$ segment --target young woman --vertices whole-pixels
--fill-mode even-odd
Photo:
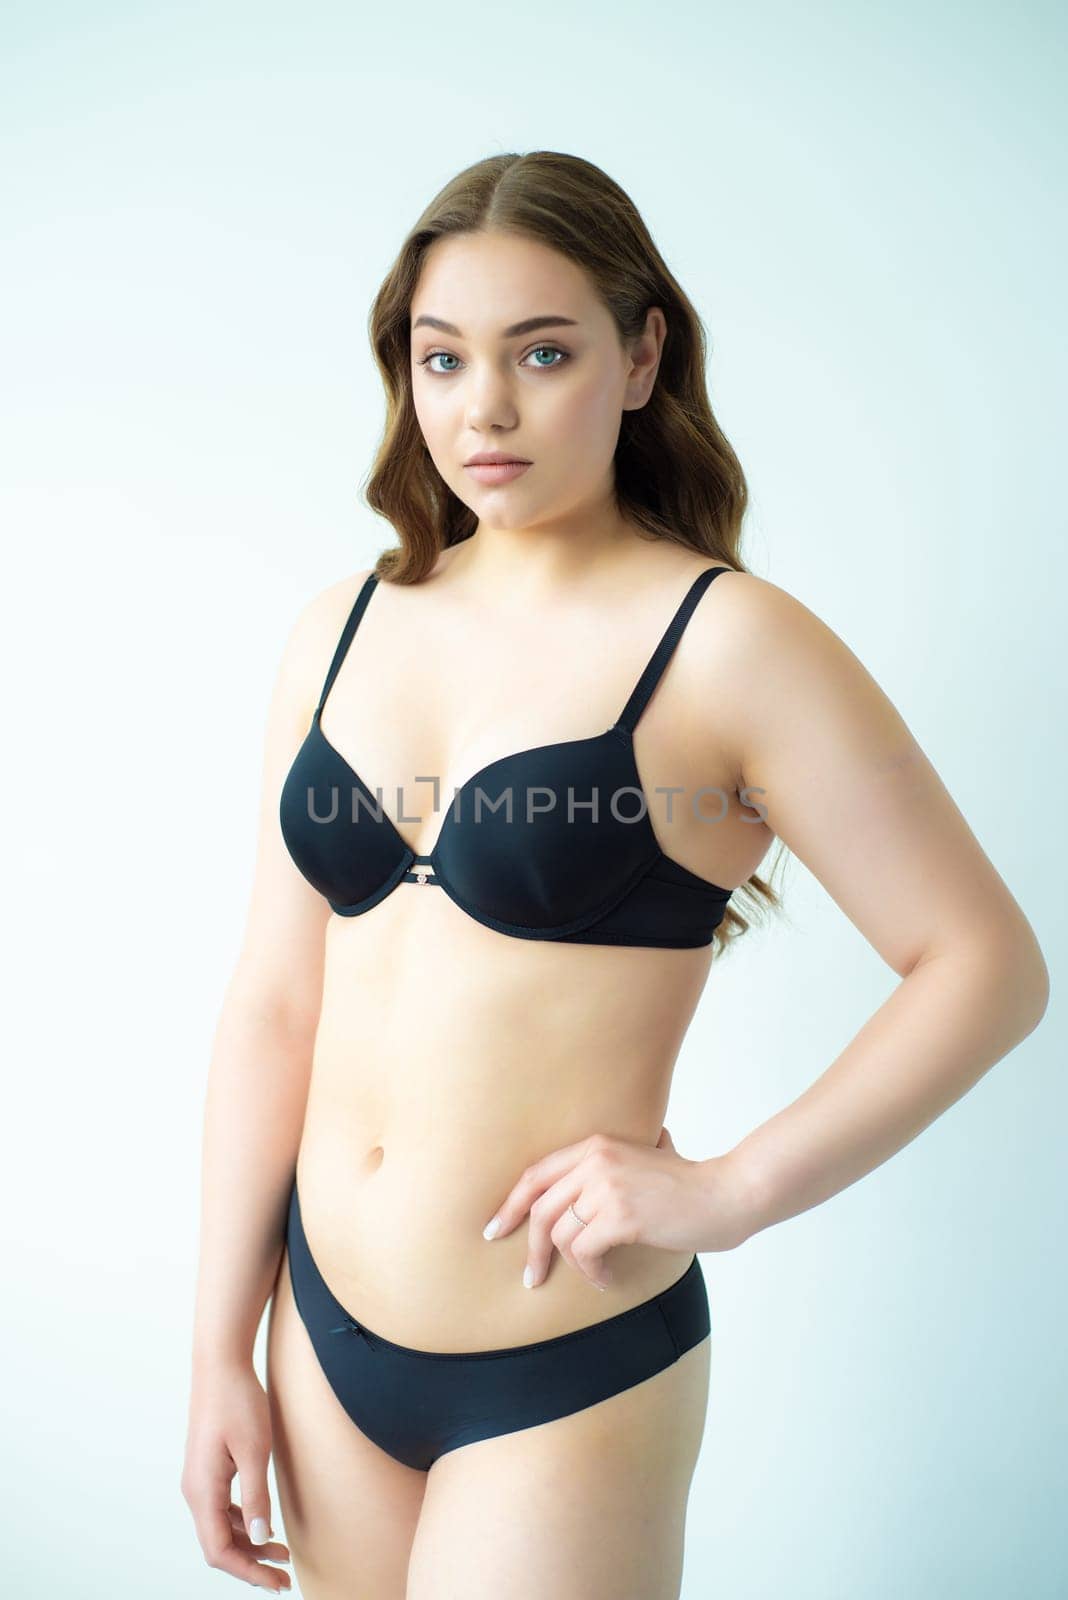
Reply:
[[[185,1492],[208,1563],[266,1589],[286,1588],[291,1555],[306,1600],[678,1597],[687,1499],[705,1422],[710,1316],[698,1254],[726,1250],[849,1186],[909,1142],[1035,1026],[1045,1010],[1048,976],[1031,928],[894,708],[845,644],[797,599],[746,571],[739,554],[746,481],[707,401],[702,325],[624,192],[587,161],[541,151],[484,160],[447,185],[412,231],[376,299],[370,327],[390,409],[367,497],[397,531],[399,546],[305,604],[286,646],[269,715],[256,876],[243,947],[218,1021],[205,1118],[202,1236]],[[777,895],[757,872],[773,840],[797,852],[903,981],[808,1092],[723,1156],[681,1156],[663,1124],[675,1061],[714,959]],[[270,1298],[266,1393],[252,1368],[253,1337]],[[272,1451],[288,1545],[273,1539],[267,1467]]]

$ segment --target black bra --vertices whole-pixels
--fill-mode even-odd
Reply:
[[[632,734],[700,597],[725,566],[704,569],[691,585],[614,725],[596,736],[534,747],[491,762],[456,791],[430,855],[416,855],[406,844],[381,804],[321,731],[324,703],[378,580],[372,572],[360,589],[338,643],[309,729],[282,787],[279,811],[283,841],[300,871],[340,916],[357,916],[369,910],[402,883],[440,886],[465,913],[491,929],[514,937],[588,943],[685,948],[709,944],[732,893],[690,871],[664,853],[656,840],[632,746]]]

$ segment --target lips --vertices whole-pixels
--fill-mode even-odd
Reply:
[[[520,476],[530,468],[531,463],[513,460],[502,462],[476,462],[465,465],[465,470],[479,481],[489,485],[506,483]]]
[[[529,461],[525,458],[515,458],[500,452],[487,452],[474,454],[465,464],[466,466],[483,465],[506,465],[519,464],[530,465]]]

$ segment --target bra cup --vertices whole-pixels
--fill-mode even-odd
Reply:
[[[559,928],[596,913],[599,908],[619,899],[621,891],[659,856],[626,736],[612,732],[589,739],[536,749],[495,762],[461,790],[449,805],[434,856],[434,866],[459,902],[503,923],[532,928]]]
[[[278,796],[282,839],[299,871],[339,915],[353,916],[370,909],[404,881],[434,884],[477,920],[508,935],[592,943],[682,947],[709,944],[732,894],[663,854],[652,824],[633,752],[632,735],[699,598],[725,567],[714,567],[695,578],[611,729],[591,737],[548,744],[502,758],[477,772],[450,802],[429,857],[415,855],[363,779],[348,765],[321,730],[322,709],[378,578],[369,573],[355,600],[340,637],[309,729]],[[432,873],[409,870],[429,861]]]
[[[285,845],[301,873],[336,909],[366,909],[391,890],[408,864],[409,855],[386,820],[380,820],[378,799],[319,734],[315,724],[302,745],[282,787],[279,806],[280,825]]]

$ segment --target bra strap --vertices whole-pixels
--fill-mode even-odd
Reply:
[[[360,589],[349,614],[334,653],[316,708],[316,717],[320,716],[324,704],[349,647],[353,636],[360,621],[377,581],[375,574],[371,572]]]
[[[661,677],[666,666],[684,631],[695,607],[710,583],[722,572],[735,569],[721,566],[707,569],[698,575],[683,599],[631,694],[615,726],[632,733]]]

